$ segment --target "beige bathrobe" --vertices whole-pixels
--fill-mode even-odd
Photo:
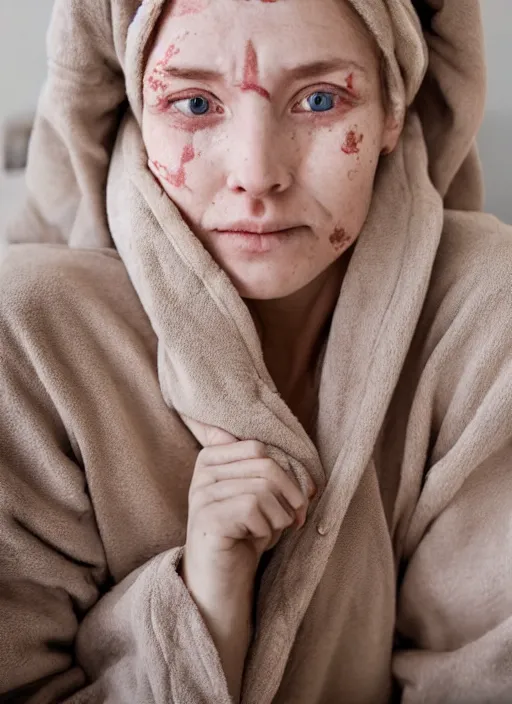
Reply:
[[[0,702],[95,704],[228,704],[230,700],[220,660],[205,625],[176,570],[185,540],[188,490],[199,446],[180,418],[181,413],[224,428],[238,438],[265,441],[272,456],[304,486],[308,473],[319,488],[302,532],[285,534],[269,557],[257,597],[254,633],[243,676],[242,704],[471,704],[511,702],[512,694],[512,232],[494,218],[480,213],[481,191],[474,139],[482,113],[484,81],[480,19],[476,0],[431,0],[432,9],[418,1],[431,63],[423,85],[423,39],[410,0],[352,1],[375,33],[386,57],[395,108],[412,103],[397,152],[381,160],[370,214],[351,259],[321,359],[315,444],[281,398],[265,365],[257,333],[242,298],[183,222],[148,170],[139,128],[142,52],[160,11],[161,0],[145,0],[134,21],[137,0],[57,0],[49,38],[49,77],[40,102],[28,168],[29,201],[11,232],[11,240],[61,242],[12,246],[0,274]],[[105,200],[107,170],[117,133],[108,181],[108,215]],[[130,102],[126,107],[124,71]]]

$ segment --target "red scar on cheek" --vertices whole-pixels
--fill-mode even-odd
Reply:
[[[364,134],[357,136],[355,131],[352,130],[347,133],[345,141],[341,148],[343,152],[349,155],[358,154],[360,150],[359,146],[362,142],[364,138]]]
[[[336,252],[339,252],[345,248],[351,243],[351,238],[346,232],[344,228],[340,227],[341,228],[336,228],[332,235],[328,238],[331,244]]]
[[[181,158],[179,168],[176,172],[172,172],[164,165],[157,161],[152,161],[151,163],[155,168],[160,178],[166,181],[175,187],[180,188],[186,185],[185,164],[193,160],[195,155],[193,146],[189,144],[184,147]]]
[[[266,90],[258,84],[259,77],[258,74],[258,67],[257,54],[251,41],[247,42],[245,62],[243,82],[237,86],[244,91],[253,91],[268,100],[270,100],[270,95],[267,90]]]

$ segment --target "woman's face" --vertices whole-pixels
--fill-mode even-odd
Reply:
[[[380,152],[393,150],[399,135],[399,126],[384,112],[379,58],[376,49],[351,7],[336,0],[176,0],[169,5],[149,58],[144,79],[143,135],[151,170],[208,251],[229,276],[243,298],[273,300],[295,293],[328,269],[358,237],[368,213]]]

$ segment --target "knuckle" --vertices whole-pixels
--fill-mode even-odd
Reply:
[[[273,460],[269,458],[264,458],[261,463],[261,469],[265,474],[269,480],[274,478],[274,480],[278,477],[279,473],[279,468]]]
[[[259,494],[267,492],[269,489],[269,484],[267,479],[263,477],[257,477],[253,479],[253,489],[255,493]]]
[[[267,453],[266,454],[266,449],[265,444],[261,442],[256,440],[250,440],[249,451],[254,458],[265,458]]]
[[[189,515],[197,515],[200,511],[205,509],[205,506],[209,503],[207,497],[203,491],[197,491],[189,495],[189,499],[188,508]]]
[[[208,447],[204,447],[199,453],[196,459],[196,467],[202,468],[207,462],[209,457],[211,453],[209,452],[210,448]]]
[[[252,515],[259,510],[259,505],[258,500],[256,496],[252,494],[245,496],[243,501],[244,509],[247,515]]]
[[[282,518],[280,522],[280,526],[283,530],[284,529],[290,526],[294,523],[295,519],[291,516],[288,514],[282,516]]]

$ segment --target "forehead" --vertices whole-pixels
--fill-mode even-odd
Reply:
[[[284,64],[294,65],[305,61],[338,56],[349,61],[371,64],[375,61],[378,51],[375,42],[348,0],[174,0],[167,5],[159,24],[155,45],[160,52],[175,41],[182,58],[207,61],[216,69],[230,71],[233,67],[229,65],[251,41],[258,53],[263,53],[267,63],[277,66]]]

